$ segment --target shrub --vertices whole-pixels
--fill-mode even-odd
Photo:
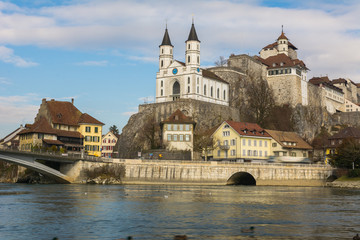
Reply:
[[[360,177],[360,169],[352,169],[354,170],[350,170],[348,174],[348,177],[352,178],[359,177]]]

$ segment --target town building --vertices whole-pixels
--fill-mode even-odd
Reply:
[[[327,76],[323,77],[314,77],[309,80],[309,84],[311,84],[318,87],[318,91],[320,96],[320,100],[321,106],[325,107],[329,113],[342,112],[344,111],[345,104],[345,100],[344,93],[341,89],[337,87],[331,82]]]
[[[108,133],[102,136],[102,140],[101,151],[102,157],[106,157],[111,158],[112,156],[113,151],[117,141],[119,137],[120,136],[115,134],[111,131],[108,132]]]
[[[161,140],[162,138],[162,146],[166,148],[167,150],[172,151],[189,151],[193,152],[194,138],[194,131],[196,124],[192,119],[184,114],[178,109],[165,120],[160,122],[161,131],[162,135]]]
[[[358,88],[357,84],[352,81],[353,80],[342,78],[337,78],[339,79],[334,79],[331,81],[333,85],[339,88],[343,91],[344,95],[344,98],[353,103],[358,103]]]
[[[284,161],[293,162],[299,161],[308,158],[312,158],[312,152],[313,148],[296,133],[294,132],[279,131],[275,130],[270,130],[266,129],[266,132],[272,137],[271,144],[271,155],[275,157],[281,157]]]
[[[84,150],[88,155],[101,156],[100,145],[101,147],[102,129],[103,123],[94,118],[88,114],[80,112],[74,105],[73,98],[71,102],[50,100],[43,99],[36,117],[33,124],[26,126],[26,129],[19,133],[22,137],[20,139],[20,148],[23,150],[31,150],[33,147],[45,144],[52,145],[66,149],[68,151],[74,151],[78,152]]]
[[[258,124],[252,123],[229,121],[225,121],[215,129],[211,136],[213,138],[212,159],[215,160],[227,160],[250,161],[264,161],[271,155],[271,136],[262,128]]]
[[[24,129],[26,128],[21,125],[19,125],[21,126],[6,136],[2,139],[0,139],[0,149],[9,149],[18,150],[19,144],[19,137],[18,133]]]
[[[173,59],[173,51],[174,47],[171,43],[167,27],[162,42],[159,47],[160,51],[159,60],[159,71],[156,77],[156,103],[168,102],[175,101],[179,99],[191,99],[223,105],[229,106],[229,84],[214,73],[205,69],[201,68],[200,61],[200,41],[198,38],[195,27],[193,22],[191,28],[188,38],[185,43],[185,62],[179,61]]]

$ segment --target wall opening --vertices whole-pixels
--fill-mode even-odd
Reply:
[[[250,174],[246,172],[238,172],[234,174],[227,180],[227,184],[225,185],[251,185],[255,186],[256,185],[256,181],[254,177]]]

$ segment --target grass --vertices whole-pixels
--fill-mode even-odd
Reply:
[[[343,176],[337,179],[335,180],[338,181],[360,181],[360,177],[353,177]]]

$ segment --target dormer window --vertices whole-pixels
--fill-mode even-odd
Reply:
[[[283,66],[285,64],[282,62],[281,61],[280,66]]]
[[[276,63],[273,63],[272,66],[275,67],[276,65]]]
[[[225,127],[223,128],[229,128],[231,127],[227,124],[223,126]]]

